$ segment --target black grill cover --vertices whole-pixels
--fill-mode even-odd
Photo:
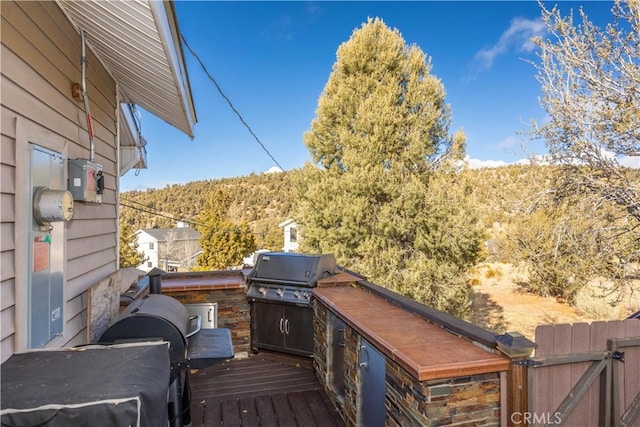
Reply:
[[[331,275],[335,273],[336,265],[336,261],[333,254],[324,254],[320,255],[289,253],[281,252],[259,253],[254,269],[248,274],[248,280],[310,287],[314,287],[318,280]]]
[[[167,396],[170,378],[169,353],[167,343],[132,344],[113,346],[92,346],[73,349],[36,351],[12,355],[0,368],[1,382],[1,406],[0,417],[3,426],[37,426],[60,427],[77,426],[96,427],[129,426],[155,427],[167,425]]]

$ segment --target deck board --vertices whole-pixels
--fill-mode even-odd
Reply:
[[[192,427],[222,426],[255,427],[343,427],[343,423],[314,375],[312,359],[273,352],[262,352],[243,360],[230,360],[192,374],[190,378]]]
[[[258,418],[259,423],[266,425],[277,425],[278,421],[272,404],[270,396],[265,395],[256,397],[256,403]]]
[[[301,393],[290,393],[287,397],[298,425],[312,426],[315,424],[311,410],[308,405],[304,397]]]
[[[280,425],[283,427],[296,427],[297,425],[293,411],[289,404],[286,394],[277,394],[272,396],[272,401],[276,415]]]
[[[246,397],[239,399],[240,414],[242,426],[247,427],[258,427],[258,417],[256,407],[255,398]]]

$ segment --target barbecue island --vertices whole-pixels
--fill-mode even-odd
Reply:
[[[498,346],[500,336],[410,300],[369,282],[365,278],[336,266],[333,256],[283,253],[264,253],[259,256],[254,269],[204,272],[174,273],[152,272],[121,295],[122,312],[103,333],[102,340],[126,342],[151,332],[131,332],[133,322],[160,322],[155,325],[140,326],[161,329],[163,323],[187,323],[176,336],[177,344],[169,343],[169,386],[169,419],[176,425],[219,425],[231,416],[237,423],[254,416],[253,423],[275,426],[294,422],[302,426],[306,418],[325,425],[507,425],[506,413],[512,413],[517,402],[507,401],[508,373],[517,367],[511,361],[529,353]],[[232,371],[234,365],[261,359],[270,358],[290,367],[290,377],[306,372],[316,385],[289,389],[298,394],[278,400],[283,392],[275,386],[277,381],[268,380],[279,394],[273,394],[266,410],[259,396],[246,407],[249,394],[221,396],[227,381],[223,376]],[[210,360],[218,364],[189,362],[189,335],[192,307],[213,307],[216,340],[229,341],[231,347]],[[312,401],[310,386],[315,396],[321,394],[324,406]],[[242,381],[258,380],[258,375],[247,372]],[[305,397],[309,410],[294,402]],[[291,412],[278,408],[282,403]],[[167,316],[156,310],[174,313]]]

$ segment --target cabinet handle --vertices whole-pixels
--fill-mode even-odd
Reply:
[[[281,333],[284,333],[283,322],[284,324],[284,318],[281,318],[280,321],[279,325],[279,329]]]
[[[343,334],[342,339],[343,337],[342,341],[340,341],[340,337],[338,335],[337,345],[340,347],[345,347],[344,335],[345,333],[345,328],[341,328],[337,329],[337,331],[338,334],[342,333]]]
[[[209,309],[208,312],[208,322],[211,323],[213,322],[213,309]]]
[[[359,349],[360,355],[360,360],[364,359],[364,355],[366,355],[367,356],[365,361],[361,361],[359,364],[359,367],[364,368],[368,368],[369,358],[368,352],[366,346],[362,345],[361,345]]]
[[[289,319],[286,319],[285,322],[285,332],[288,336],[289,332]]]

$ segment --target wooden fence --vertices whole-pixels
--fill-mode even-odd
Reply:
[[[532,426],[557,425],[582,427],[589,426],[603,426],[640,427],[640,319],[630,319],[622,321],[584,323],[569,325],[544,325],[536,328],[536,347],[535,356],[525,360],[527,366],[528,406],[526,414],[515,414],[519,421]]]

